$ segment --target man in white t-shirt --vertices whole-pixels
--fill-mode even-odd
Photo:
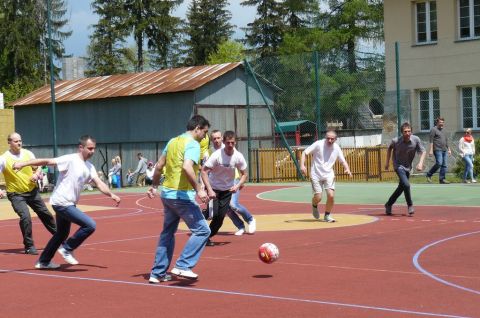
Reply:
[[[236,137],[234,131],[226,131],[223,136],[223,141],[224,147],[219,149],[212,153],[204,165],[201,172],[201,176],[207,191],[209,197],[214,200],[214,210],[216,210],[211,221],[210,226],[211,233],[210,238],[217,234],[222,225],[226,214],[230,206],[230,202],[232,194],[242,188],[247,178],[247,164],[244,157],[239,151],[235,149],[236,141]],[[235,176],[235,169],[238,169],[241,177],[238,183],[234,184]],[[212,246],[215,244],[209,239],[206,246]]]
[[[319,219],[320,215],[317,207],[321,200],[323,191],[325,189],[327,196],[324,219],[325,222],[335,222],[335,219],[332,218],[330,214],[332,211],[334,203],[335,183],[335,176],[333,167],[337,159],[342,163],[345,169],[345,173],[352,177],[349,166],[345,159],[342,151],[339,145],[335,143],[337,136],[335,131],[331,130],[326,132],[325,139],[317,141],[305,149],[302,154],[300,166],[303,173],[307,176],[307,170],[305,166],[306,155],[313,154],[311,169],[311,183],[314,194],[312,200],[312,213],[315,219]]]
[[[96,225],[95,221],[76,207],[79,197],[84,185],[90,182],[94,182],[96,186],[101,192],[110,197],[115,201],[117,205],[120,203],[120,198],[111,192],[108,186],[100,180],[93,164],[89,160],[93,155],[96,148],[96,142],[94,138],[86,134],[79,139],[78,152],[54,158],[44,159],[36,159],[20,162],[16,162],[13,166],[14,169],[19,170],[26,166],[41,166],[45,165],[54,166],[56,165],[60,173],[57,182],[56,186],[50,198],[50,203],[56,213],[57,231],[52,237],[41,254],[39,259],[35,266],[38,269],[56,269],[61,266],[51,261],[57,249],[68,264],[75,265],[79,263],[75,258],[72,251],[77,248],[95,231]],[[81,226],[72,237],[68,238],[70,230],[71,223]]]

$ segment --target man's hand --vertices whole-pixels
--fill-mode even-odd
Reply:
[[[201,190],[197,192],[197,195],[201,201],[201,202],[206,203],[208,202],[209,198],[209,197],[205,191],[203,190]],[[214,195],[215,197],[215,194]]]
[[[154,198],[157,192],[157,188],[151,187],[147,190],[147,195],[150,199]]]
[[[6,196],[6,191],[0,189],[0,199],[1,199]]]
[[[419,171],[423,171],[424,168],[422,163],[418,163],[416,167],[416,170]]]
[[[304,165],[300,167],[300,168],[302,172],[306,177],[307,173],[307,169]]]
[[[353,176],[350,170],[349,169],[345,169],[345,173],[347,173],[350,177],[354,177]]]
[[[12,165],[12,169],[16,172],[17,172],[23,168],[25,166],[21,163],[23,162],[16,162]]]
[[[118,207],[121,201],[120,197],[119,197],[113,193],[112,192],[111,197],[116,203],[117,208]]]

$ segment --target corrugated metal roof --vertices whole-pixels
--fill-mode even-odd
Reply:
[[[186,91],[192,91],[236,68],[243,63],[226,63],[222,64],[179,68],[162,70],[153,72],[148,72],[125,74],[97,77],[55,82],[55,98],[56,102],[63,102],[129,96],[156,94]],[[10,104],[13,106],[19,106],[51,103],[50,85],[47,85]]]

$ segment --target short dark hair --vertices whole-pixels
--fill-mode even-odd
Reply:
[[[78,145],[80,145],[85,146],[88,140],[90,140],[95,143],[96,143],[96,142],[95,138],[89,135],[84,135],[79,138]]]
[[[235,132],[228,130],[229,131],[225,131],[223,135],[223,139],[225,142],[228,138],[229,139],[235,138],[236,140],[236,136]]]
[[[141,158],[142,154],[140,151],[138,154],[137,152],[137,156],[140,156]]]
[[[189,131],[193,130],[198,127],[202,128],[209,127],[210,127],[210,124],[208,120],[202,116],[200,115],[195,115],[188,121],[187,126],[187,131]]]
[[[402,134],[405,128],[410,128],[411,130],[411,126],[408,122],[404,122],[401,126],[400,132],[401,130]]]
[[[220,132],[221,134],[221,131],[217,129],[215,129],[211,131],[210,136],[214,134],[215,133]]]

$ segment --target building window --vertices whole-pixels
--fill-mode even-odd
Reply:
[[[416,3],[415,9],[416,23],[416,43],[419,44],[437,42],[437,22],[436,1],[425,1]]]
[[[460,95],[463,121],[463,128],[469,128],[480,129],[480,86],[476,87],[465,87],[461,88],[461,97]]]
[[[460,39],[471,39],[480,37],[480,0],[458,0],[458,15],[459,35]]]
[[[420,131],[428,131],[435,125],[434,120],[440,116],[440,112],[439,89],[432,89],[430,90],[420,90],[418,94],[420,115]]]

